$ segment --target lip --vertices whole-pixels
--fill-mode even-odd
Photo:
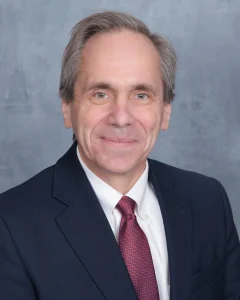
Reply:
[[[118,138],[114,138],[102,137],[102,139],[108,141],[118,143],[133,143],[137,140],[131,139],[126,139]]]
[[[110,144],[108,145],[119,146],[130,146],[134,144],[137,141],[133,139],[129,139],[115,138],[101,137],[101,138],[104,142]]]

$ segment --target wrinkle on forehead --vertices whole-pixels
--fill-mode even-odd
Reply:
[[[148,85],[154,86],[158,93],[162,93],[162,79],[160,67],[160,57],[155,47],[149,38],[140,33],[131,32],[127,30],[96,34],[88,40],[83,50],[81,62],[81,71],[77,79],[76,83],[82,91],[87,89],[89,85],[97,84],[102,82],[119,88],[120,89],[128,90],[135,85]]]
[[[158,52],[156,48],[149,38],[140,33],[136,33],[128,30],[124,30],[117,32],[99,33],[88,40],[83,50],[82,55],[82,63],[84,63],[86,69],[88,64],[94,63],[97,58],[107,56],[109,64],[113,67],[118,66],[123,64],[127,65],[137,63],[141,60],[143,60],[149,63],[153,61],[159,68],[160,64],[160,57]]]

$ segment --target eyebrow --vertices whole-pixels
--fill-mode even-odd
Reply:
[[[147,83],[138,83],[136,84],[135,84],[130,87],[130,91],[139,90],[151,92],[151,93],[156,94],[156,90],[155,86]],[[92,84],[85,90],[90,91],[91,91],[95,89],[102,89],[115,91],[116,89],[110,83],[104,82],[97,82]]]
[[[131,90],[140,90],[153,93],[154,94],[156,94],[156,90],[155,86],[147,83],[139,83],[137,84],[132,86]]]
[[[114,90],[113,86],[111,84],[103,82],[97,82],[99,83],[94,83],[92,84],[88,87],[87,88],[88,92],[89,91],[96,89],[105,89]]]

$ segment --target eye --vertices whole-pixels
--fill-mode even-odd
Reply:
[[[136,95],[137,99],[143,100],[147,100],[149,98],[148,94],[144,93],[140,93]]]
[[[106,99],[108,97],[105,93],[101,92],[97,92],[93,95],[98,99]]]

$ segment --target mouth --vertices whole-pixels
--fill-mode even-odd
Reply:
[[[102,137],[102,139],[109,141],[115,142],[118,143],[132,143],[136,141],[137,140],[131,139],[118,138],[114,138]]]
[[[115,138],[101,137],[102,140],[106,143],[111,144],[109,145],[124,146],[130,146],[134,144],[135,142],[136,144],[136,140],[132,139],[119,138]]]

